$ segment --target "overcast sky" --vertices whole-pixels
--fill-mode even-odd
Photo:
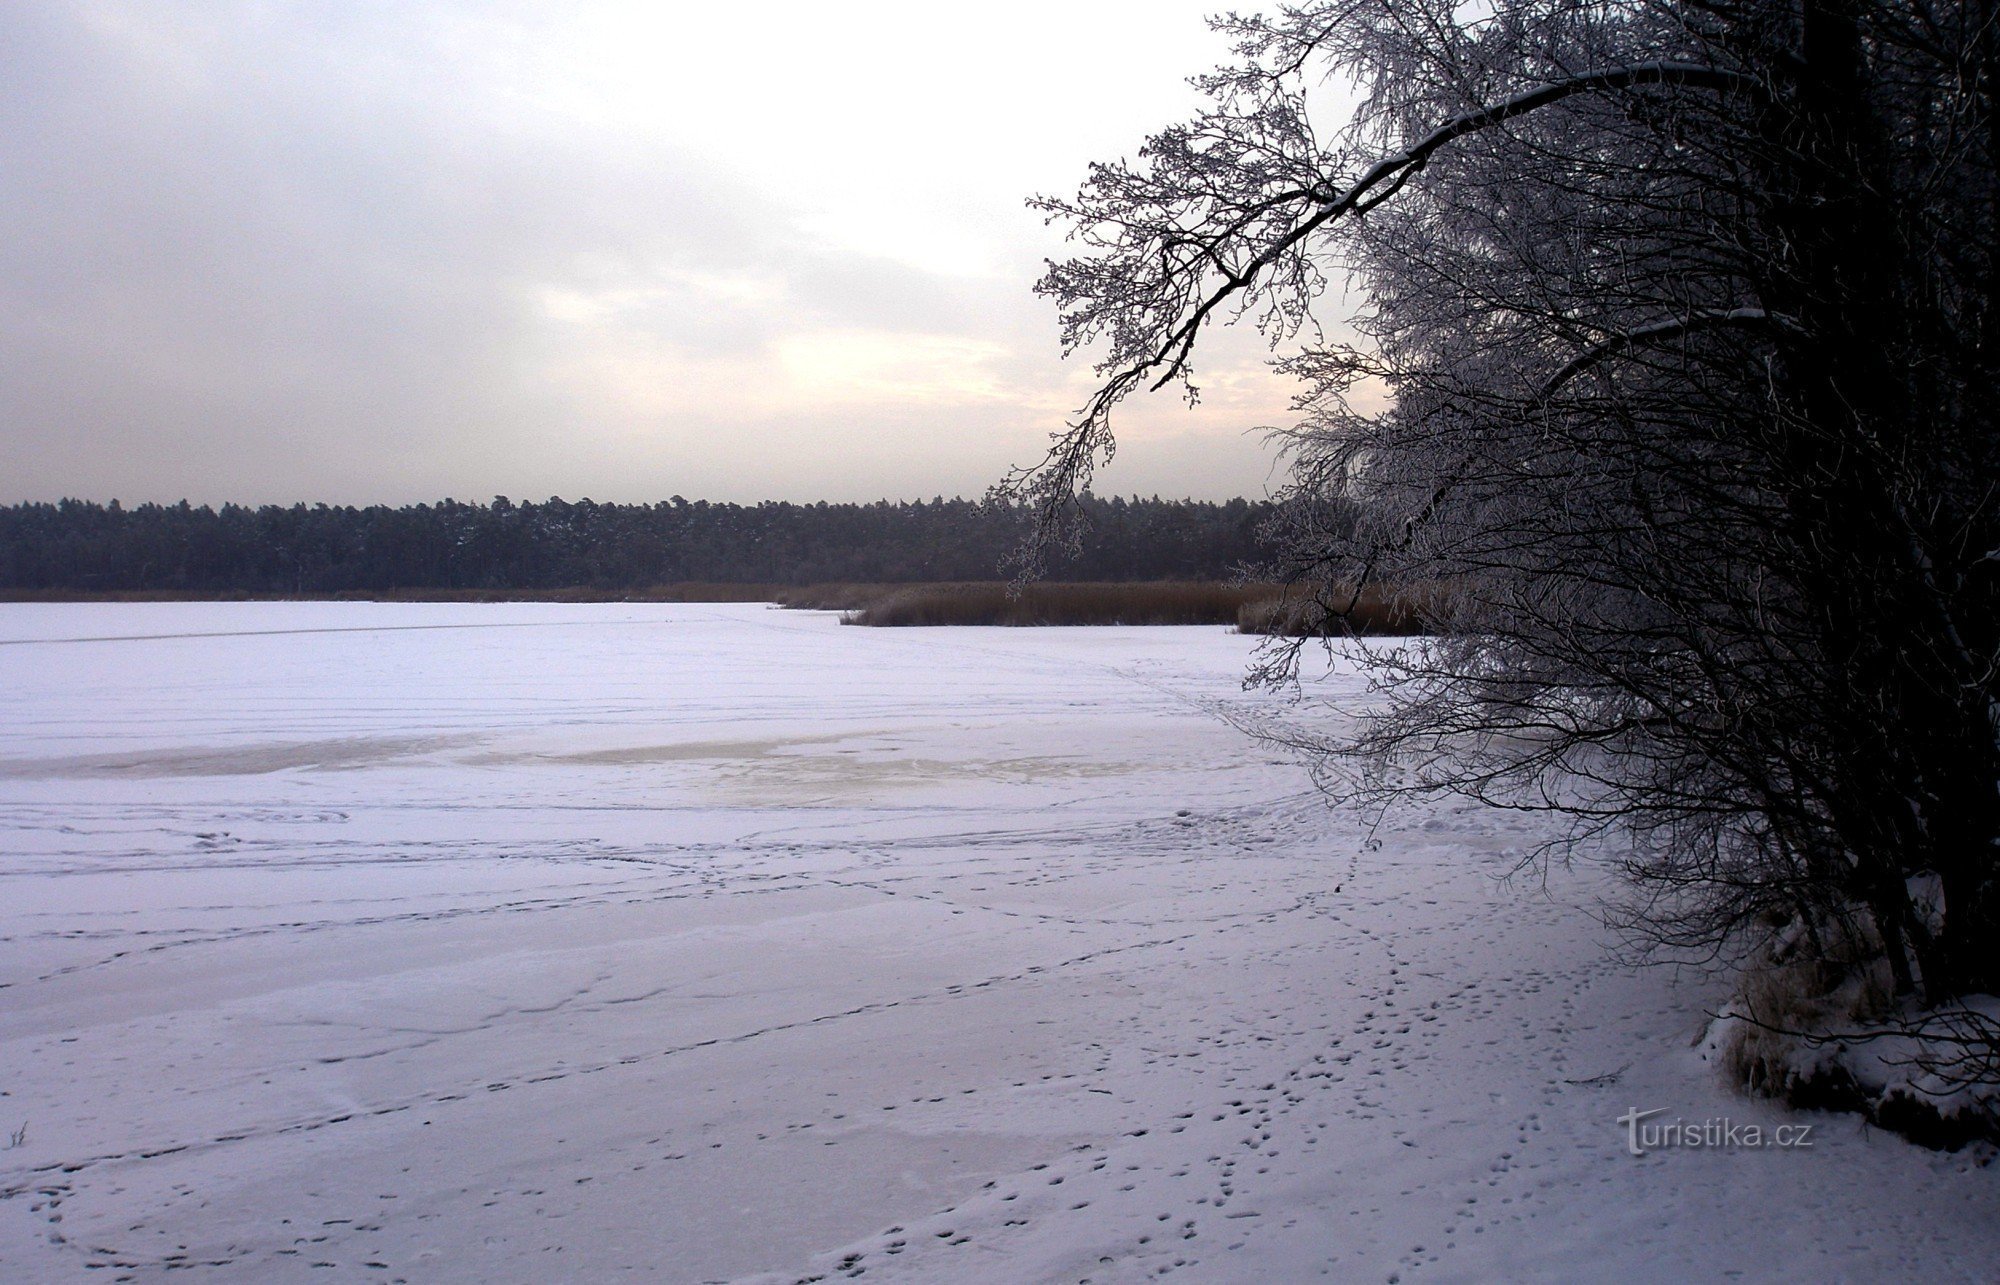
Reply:
[[[1225,56],[1194,0],[1016,0],[1008,5],[284,0],[37,0],[0,6],[0,499],[407,502],[453,496],[843,500],[980,493],[1011,465],[1030,462],[1089,389],[1087,363],[1060,360],[1054,309],[1029,288],[1062,239],[1021,203],[1030,192],[1072,190],[1089,160],[1119,156],[1194,105],[1184,79]],[[1158,395],[1122,416],[1120,458],[1098,490],[1212,497],[1264,493],[1272,454],[1252,429],[1284,419],[1285,393],[1249,333],[1214,347],[1199,410]]]

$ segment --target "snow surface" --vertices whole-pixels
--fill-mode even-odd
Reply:
[[[2000,1165],[1923,1151],[1846,1118],[1795,1115],[1730,1094],[1692,1045],[1725,990],[1712,976],[1613,967],[1593,908],[1609,884],[1594,868],[1502,882],[1534,832],[1515,816],[1447,807],[1394,817],[1373,833],[1311,792],[1302,765],[1234,725],[1275,702],[1239,687],[1252,642],[1219,629],[868,630],[759,606],[123,604],[0,607],[0,1135],[27,1129],[0,1157],[0,1280],[149,1279],[188,1264],[219,1280],[793,1280],[810,1275],[962,1282],[1602,1279],[1990,1280],[2000,1265]],[[1815,1125],[1811,1149],[1628,1151],[1622,1113],[1659,1108],[1664,1120]],[[1338,709],[1362,699],[1361,683],[1339,667],[1314,689]]]

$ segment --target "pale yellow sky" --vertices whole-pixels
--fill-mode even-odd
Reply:
[[[0,34],[15,69],[0,90],[10,161],[0,172],[0,441],[10,461],[5,499],[404,502],[456,495],[848,499],[975,493],[1034,457],[1091,387],[1087,364],[1059,360],[1053,307],[1029,292],[1043,257],[1063,253],[1061,236],[1022,205],[1031,192],[1071,190],[1090,160],[1120,156],[1194,105],[1185,79],[1226,55],[1193,2],[929,4],[364,3],[353,0],[60,0],[0,8]],[[1224,334],[1211,345],[1197,411],[1164,394],[1134,405],[1120,420],[1122,451],[1099,490],[1212,497],[1265,492],[1273,457],[1254,430],[1284,420],[1287,389],[1263,369],[1255,335]]]

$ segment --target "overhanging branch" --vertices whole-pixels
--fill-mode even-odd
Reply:
[[[1317,186],[1286,194],[1310,213],[1236,268],[1227,268],[1222,256],[1207,247],[1204,256],[1220,278],[1139,358],[1114,371],[1089,399],[1040,464],[1016,474],[1003,489],[1037,499],[1044,529],[1051,527],[1079,486],[1088,481],[1097,452],[1111,450],[1108,419],[1115,406],[1142,384],[1155,390],[1187,375],[1201,328],[1231,299],[1252,289],[1268,269],[1330,224],[1350,214],[1362,213],[1389,198],[1443,149],[1455,141],[1575,97],[1652,86],[1671,86],[1762,95],[1767,87],[1748,73],[1697,63],[1660,61],[1597,69],[1531,87],[1501,101],[1454,116],[1394,154],[1380,158],[1352,183],[1341,189]],[[1627,345],[1641,337],[1636,334],[1623,339]]]

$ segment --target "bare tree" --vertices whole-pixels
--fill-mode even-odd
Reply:
[[[1450,792],[1569,816],[1573,835],[1620,832],[1640,891],[1631,922],[1653,943],[1715,951],[1758,922],[1875,943],[1899,994],[1932,1002],[2000,988],[2000,333],[1993,292],[2000,233],[2000,36],[1994,0],[1312,0],[1267,17],[1221,19],[1238,61],[1201,80],[1209,109],[1147,141],[1136,162],[1096,165],[1076,198],[1037,200],[1083,247],[1039,284],[1061,306],[1068,346],[1103,343],[1102,385],[1042,464],[1012,482],[1052,526],[1110,448],[1112,410],[1137,388],[1193,383],[1197,343],[1211,321],[1260,324],[1302,386],[1281,523],[1291,578],[1324,603],[1382,583],[1410,594],[1434,636],[1367,654],[1388,701],[1337,754],[1371,765],[1378,791]],[[1352,343],[1330,342],[1315,320],[1339,274],[1361,287]],[[1387,392],[1387,411],[1357,409],[1356,387]],[[1325,100],[1353,102],[1337,130],[1322,128]],[[1260,674],[1282,679],[1296,658],[1281,645]]]

